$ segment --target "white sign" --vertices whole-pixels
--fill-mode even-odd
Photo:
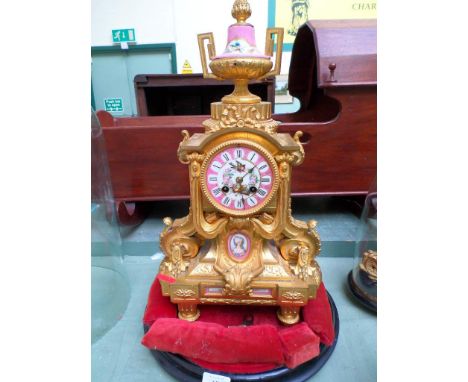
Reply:
[[[231,380],[229,377],[213,374],[205,372],[204,371],[202,382],[230,382]]]

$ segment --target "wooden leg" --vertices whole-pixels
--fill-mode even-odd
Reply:
[[[179,303],[178,306],[178,317],[181,319],[189,321],[195,321],[199,318],[200,314],[200,312],[197,307],[197,304],[189,303]]]
[[[299,310],[300,312],[300,307],[298,306],[280,306],[280,307],[277,312],[277,316],[281,323],[285,324],[286,325],[292,325],[297,323],[300,319]]]
[[[118,219],[121,225],[137,225],[142,223],[146,217],[148,212],[148,208],[143,203],[135,202],[128,202],[120,201],[116,203],[117,205],[117,209]]]

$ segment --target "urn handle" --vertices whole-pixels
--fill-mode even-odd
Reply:
[[[276,53],[276,58],[274,67],[271,71],[259,78],[259,79],[263,79],[269,77],[279,75],[281,71],[281,61],[283,48],[284,30],[283,28],[268,28],[267,31],[265,49],[265,55],[271,57],[273,56],[274,46],[275,45],[273,37],[275,35],[277,36]]]
[[[221,80],[223,79],[221,78],[210,72],[209,72],[206,54],[205,43],[204,45],[205,40],[208,40],[207,48],[208,50],[208,56],[211,61],[216,55],[213,33],[209,33],[201,34],[198,35],[198,41],[200,54],[203,73],[203,78],[209,78]]]

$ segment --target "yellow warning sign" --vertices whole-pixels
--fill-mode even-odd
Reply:
[[[182,74],[192,74],[193,72],[192,68],[188,60],[185,60],[183,66],[182,70]]]

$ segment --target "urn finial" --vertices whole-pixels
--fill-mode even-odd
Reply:
[[[254,26],[246,21],[251,15],[251,8],[248,0],[234,0],[231,14],[238,21],[228,27],[228,41],[225,49],[220,55],[216,55],[213,33],[198,34],[198,40],[204,78],[209,78],[227,80],[233,80],[235,87],[233,93],[222,98],[223,104],[261,104],[261,98],[248,90],[248,84],[250,80],[259,80],[278,75],[281,69],[281,59],[284,30],[280,28],[268,28],[266,37],[265,52],[259,51],[256,45]],[[274,70],[272,59],[276,45],[276,52]],[[207,50],[210,61],[208,69]],[[276,44],[274,37],[276,35]]]
[[[237,20],[237,23],[241,23],[241,24],[245,23],[247,19],[251,16],[251,9],[248,0],[235,0],[234,4],[233,5],[231,13],[233,17]]]

